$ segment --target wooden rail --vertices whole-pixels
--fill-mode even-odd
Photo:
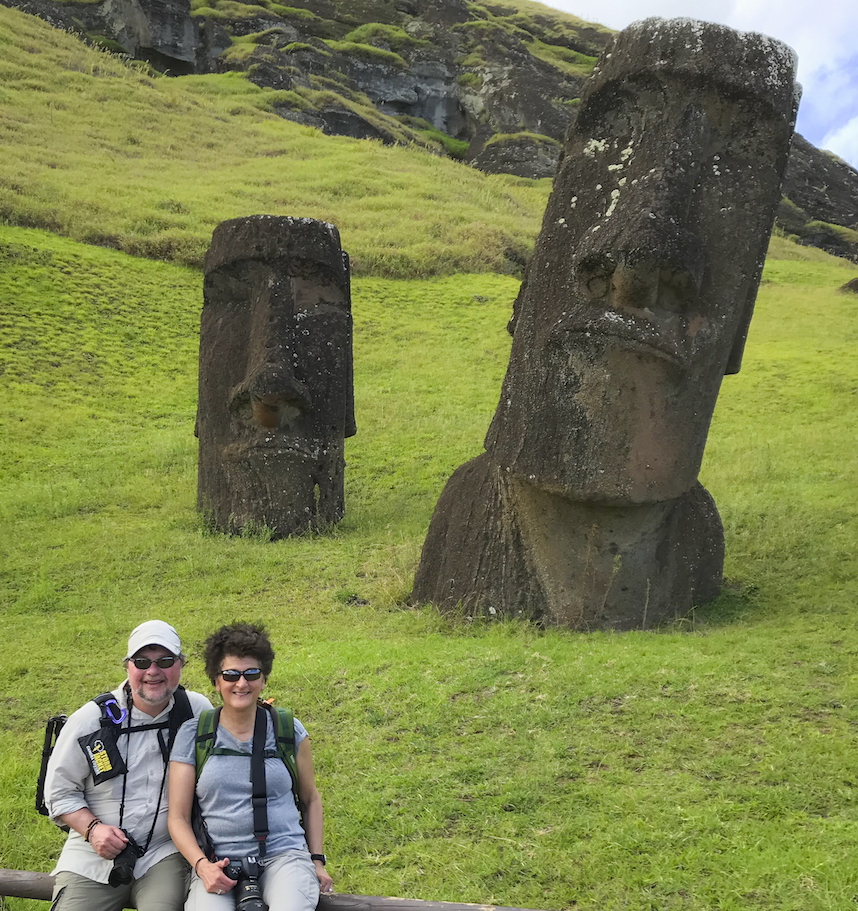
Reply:
[[[526,911],[526,909],[510,908],[479,904],[427,901],[388,897],[366,896],[333,893],[320,896],[319,911]],[[0,869],[0,896],[32,899],[49,901],[53,890],[53,878],[52,874],[6,869]]]

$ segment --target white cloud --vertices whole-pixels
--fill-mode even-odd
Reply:
[[[830,133],[826,134],[821,141],[820,146],[833,152],[841,158],[850,163],[858,162],[858,114]]]
[[[824,66],[804,77],[804,97],[800,108],[797,129],[815,144],[825,147],[828,136],[835,133],[852,119],[858,110],[858,67],[851,68],[847,66],[834,70]],[[858,161],[858,156],[846,156],[840,155],[853,163]]]

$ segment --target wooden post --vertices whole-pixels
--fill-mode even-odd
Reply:
[[[53,878],[50,874],[6,869],[0,869],[0,896],[36,899],[50,900],[53,887]]]
[[[526,911],[526,909],[510,908],[480,904],[427,901],[389,897],[335,894],[321,896],[317,911]],[[49,874],[0,868],[0,896],[32,899],[49,901],[53,890],[53,876]]]

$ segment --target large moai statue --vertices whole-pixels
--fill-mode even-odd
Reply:
[[[316,220],[258,215],[222,222],[215,230],[205,260],[204,301],[200,328],[199,391],[196,431],[199,440],[198,507],[215,527],[228,533],[265,526],[276,538],[321,529],[341,519],[344,511],[344,438],[355,434],[352,370],[352,328],[348,256],[342,251],[336,227]]]
[[[525,617],[578,629],[643,628],[684,613],[719,593],[723,563],[723,530],[713,500],[697,480],[709,425],[723,375],[738,372],[784,173],[798,99],[793,51],[769,38],[699,21],[648,19],[621,32],[605,50],[585,88],[576,122],[569,129],[534,254],[513,309],[511,357],[483,454],[460,467],[448,481],[432,518],[414,585],[412,599],[488,616]]]

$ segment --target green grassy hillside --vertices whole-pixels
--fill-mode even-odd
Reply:
[[[420,148],[392,147],[323,134],[271,114],[279,93],[260,89],[238,74],[170,78],[152,75],[15,10],[0,8],[0,222],[40,228],[129,253],[188,264],[200,264],[215,224],[227,218],[261,212],[322,219],[337,224],[357,274],[411,277],[467,271],[520,272],[540,223],[551,182],[488,175]]]
[[[0,207],[0,603],[4,634],[0,766],[0,866],[49,870],[62,836],[31,808],[44,719],[119,681],[126,634],[137,621],[159,615],[177,624],[190,657],[185,682],[209,693],[200,662],[200,642],[216,624],[243,617],[267,622],[279,652],[269,690],[310,728],[326,813],[326,844],[337,891],[581,911],[841,911],[856,902],[858,675],[856,461],[858,300],[836,290],[858,270],[818,252],[774,240],[741,373],[725,380],[701,473],[725,520],[728,586],[720,599],[658,632],[580,635],[507,623],[487,626],[408,605],[407,595],[433,505],[452,468],[480,451],[510,350],[505,326],[518,283],[490,258],[471,262],[460,214],[484,197],[484,224],[528,248],[537,227],[545,187],[486,178],[422,152],[319,137],[254,110],[230,116],[209,93],[191,104],[180,85],[120,69],[35,21],[0,8],[0,70],[26,76],[0,81]],[[194,267],[213,224],[230,215],[263,210],[332,217],[364,268],[354,283],[356,436],[347,442],[346,517],[331,535],[276,542],[208,534],[195,513],[196,450],[193,432],[201,275]],[[402,243],[373,247],[380,235],[361,227],[362,207],[376,200],[379,219]],[[98,228],[126,249],[175,259],[159,262],[75,241]],[[365,200],[336,195],[350,167],[380,193]],[[133,229],[134,219],[157,211],[177,220],[147,236]],[[267,199],[303,193],[308,209],[268,208]],[[446,272],[467,265],[474,273],[396,280],[390,274]],[[105,121],[86,120],[89,96],[105,98]],[[0,907],[31,911],[45,904],[0,899]],[[282,148],[276,170],[258,149]],[[54,233],[31,229],[52,211]],[[98,62],[93,71],[75,69],[70,60]],[[51,104],[62,132],[50,133]]]
[[[329,851],[338,890],[557,909],[843,909],[858,892],[853,857],[858,807],[854,767],[858,658],[854,428],[856,424],[856,300],[834,291],[856,271],[823,256],[769,262],[742,373],[725,381],[702,474],[726,521],[728,587],[721,599],[657,634],[587,635],[446,621],[407,604],[407,594],[433,504],[452,468],[478,451],[496,399],[509,347],[504,327],[517,282],[504,276],[470,275],[410,282],[368,278],[354,282],[357,436],[347,442],[347,515],[332,535],[278,542],[208,535],[194,512],[196,338],[201,276],[192,269],[137,259],[34,231],[3,227],[0,231],[3,381],[0,548],[5,647],[0,853],[6,866],[49,868],[61,837],[31,810],[43,718],[116,681],[127,628],[142,617],[167,616],[179,626],[192,658],[187,681],[207,691],[200,664],[200,641],[215,624],[244,616],[268,622],[280,656],[269,689],[311,728],[327,810]]]

